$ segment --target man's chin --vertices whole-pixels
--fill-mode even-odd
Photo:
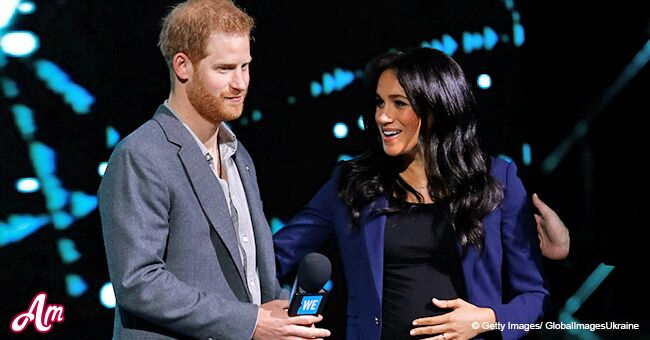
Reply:
[[[229,110],[225,112],[224,113],[224,121],[232,121],[237,119],[241,117],[243,111],[243,107],[238,109],[233,110]]]
[[[202,117],[208,121],[216,125],[222,122],[227,122],[235,120],[239,118],[242,114],[242,108],[237,109],[233,108],[227,108],[221,107],[219,108],[214,108],[210,109],[206,112],[198,112]]]

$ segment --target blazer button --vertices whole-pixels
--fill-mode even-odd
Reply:
[[[213,340],[213,338],[209,337],[208,336],[207,340]]]
[[[380,318],[376,317],[374,319],[376,325],[378,326],[379,324],[379,319]]]

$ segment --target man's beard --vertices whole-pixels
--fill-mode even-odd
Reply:
[[[212,123],[217,124],[224,121],[230,121],[238,118],[241,116],[243,108],[243,100],[245,97],[245,91],[243,91],[238,95],[242,96],[242,102],[236,105],[229,105],[224,102],[222,97],[211,94],[209,90],[206,88],[205,83],[195,71],[194,80],[187,88],[187,94],[189,102],[202,117]]]

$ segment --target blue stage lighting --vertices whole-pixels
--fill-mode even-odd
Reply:
[[[13,214],[15,215],[10,215],[7,222],[0,221],[0,247],[16,242],[18,242],[30,235],[42,227],[48,224],[51,220],[49,216],[45,215],[36,216],[30,215],[21,215]]]
[[[69,214],[63,211],[59,210],[52,213],[53,224],[54,224],[55,229],[62,230],[69,228],[72,223],[74,222],[74,218]]]
[[[70,199],[71,212],[73,216],[77,218],[84,217],[97,208],[97,197],[93,195],[88,195],[82,192],[76,191],[72,193]]]
[[[58,251],[63,263],[66,264],[74,263],[81,258],[81,254],[77,250],[74,241],[66,238],[60,238],[57,243]]]
[[[0,86],[5,97],[10,98],[14,98],[18,96],[19,92],[19,90],[17,84],[12,80],[8,78],[0,78]]]
[[[116,301],[113,287],[111,283],[112,282],[107,282],[101,287],[100,292],[100,303],[106,308],[115,308],[116,304]]]
[[[272,217],[270,221],[270,225],[272,233],[273,234],[274,234],[278,231],[284,227],[285,223],[280,220],[280,219],[276,217]]]
[[[341,122],[339,122],[334,125],[333,130],[334,136],[339,139],[341,139],[347,137],[348,133],[348,128],[346,124]]]
[[[491,51],[498,42],[499,39],[497,34],[496,33],[492,28],[488,27],[484,27],[483,33],[485,45],[485,49],[489,51]]]
[[[310,85],[310,90],[312,97],[318,97],[323,91],[322,87],[318,82],[312,81]]]
[[[491,87],[492,83],[491,77],[489,75],[485,74],[482,74],[478,76],[477,80],[477,84],[479,88],[484,89],[488,89]]]
[[[107,167],[108,163],[106,162],[101,162],[98,167],[98,172],[99,176],[103,177]]]
[[[113,148],[116,146],[120,139],[120,135],[118,131],[114,128],[112,126],[108,126],[107,128],[106,126],[106,144],[108,148]]]
[[[6,34],[0,38],[0,49],[9,56],[18,57],[26,57],[34,53],[39,48],[40,44],[38,37],[34,33],[26,31],[18,31],[12,32]]]
[[[29,14],[33,13],[36,9],[36,7],[34,3],[29,1],[24,1],[19,4],[17,8],[20,13],[23,14]]]
[[[525,142],[522,146],[522,154],[523,164],[528,166],[532,164],[532,150],[530,144],[526,143]]]
[[[32,193],[38,191],[40,188],[40,183],[38,179],[37,178],[33,178],[29,177],[31,178],[23,178],[19,179],[16,183],[16,189],[18,192],[25,193]]]
[[[86,283],[81,276],[74,274],[69,274],[65,277],[67,292],[71,297],[77,297],[85,293],[88,288]]]
[[[36,130],[36,127],[33,118],[33,111],[28,107],[21,104],[17,104],[10,107],[14,115],[14,120],[16,125],[24,140],[31,140]]]
[[[514,45],[516,46],[522,46],[525,40],[525,35],[523,26],[520,24],[517,23],[513,24],[513,31]]]
[[[19,3],[19,0],[2,0],[0,3],[0,30],[1,30],[10,24],[11,20],[13,17]]]
[[[442,51],[448,55],[451,56],[455,53],[458,47],[458,44],[455,39],[452,38],[449,34],[445,34],[442,38],[442,44],[443,46]]]
[[[346,154],[341,154],[340,156],[339,154],[338,161],[347,161],[352,159],[354,158],[350,155]]]
[[[324,73],[322,78],[323,88],[323,93],[326,95],[332,93],[335,88],[335,79],[332,75],[328,73]]]
[[[68,74],[63,71],[59,66],[49,61],[41,59],[35,62],[36,72],[37,77],[44,81],[49,88],[54,92],[63,96],[65,102],[70,105],[75,112],[79,114],[86,114],[90,112],[90,106],[94,103],[95,99],[87,90],[70,80]]]

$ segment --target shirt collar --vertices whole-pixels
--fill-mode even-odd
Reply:
[[[223,159],[227,159],[236,153],[238,143],[236,137],[234,133],[226,123],[222,122],[219,127],[218,132],[217,138],[220,149]]]
[[[236,136],[227,124],[222,122],[217,129],[217,142],[223,159],[227,159],[233,155],[236,151],[238,143],[237,142]],[[167,109],[174,114],[174,115],[190,133],[193,138],[199,147],[203,155],[210,160],[211,158],[207,148],[205,146],[188,125],[178,116],[169,103],[168,100],[164,100],[164,104]]]

